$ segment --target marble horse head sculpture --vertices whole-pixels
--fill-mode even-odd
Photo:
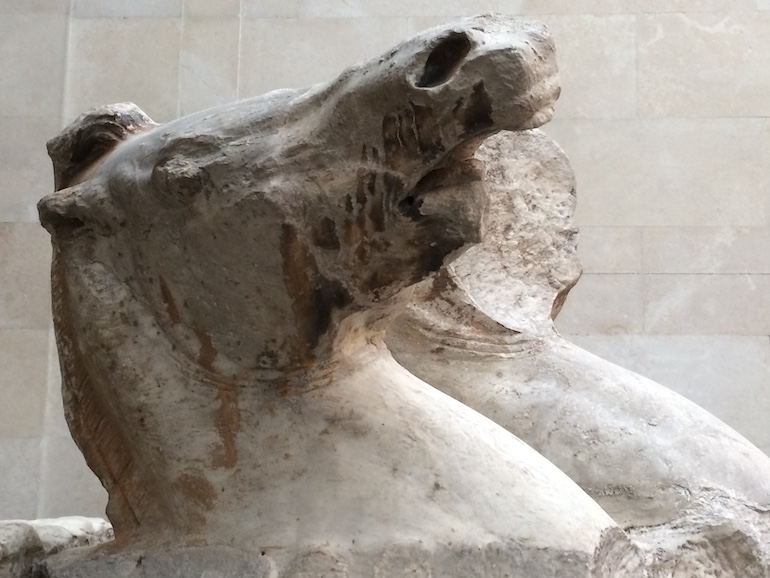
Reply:
[[[59,190],[39,202],[40,216],[54,243],[53,296],[67,417],[72,435],[109,493],[108,514],[115,527],[116,541],[87,555],[50,562],[50,576],[174,576],[179,575],[256,576],[400,576],[425,571],[444,576],[612,576],[635,563],[634,550],[612,520],[560,471],[499,426],[415,378],[396,363],[382,343],[383,329],[409,295],[404,291],[479,239],[484,204],[483,165],[472,155],[482,141],[497,131],[528,129],[549,120],[558,91],[552,42],[543,27],[498,17],[478,17],[428,31],[378,58],[346,70],[333,82],[303,90],[281,90],[158,126],[131,104],[108,106],[84,114],[49,144]]]

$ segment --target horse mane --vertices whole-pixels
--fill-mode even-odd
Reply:
[[[107,514],[114,527],[117,538],[133,533],[146,519],[159,516],[158,506],[146,492],[140,480],[142,476],[127,436],[120,426],[103,394],[104,389],[96,386],[97,379],[89,369],[87,353],[80,349],[75,329],[70,281],[72,270],[68,265],[73,253],[72,225],[47,209],[40,203],[41,222],[51,232],[53,249],[51,276],[53,320],[62,377],[62,392],[67,422],[73,438],[83,454],[88,465],[98,477],[109,493]],[[56,192],[77,184],[80,176],[130,135],[146,131],[156,124],[133,103],[123,103],[94,109],[82,115],[46,144],[53,163]]]

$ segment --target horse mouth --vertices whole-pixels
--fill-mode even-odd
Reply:
[[[435,168],[426,173],[417,183],[411,191],[398,202],[398,210],[408,218],[417,221],[432,217],[452,217],[451,211],[456,211],[461,206],[478,204],[478,191],[483,185],[485,170],[483,162],[472,156],[480,142],[471,147],[463,146],[452,152]]]

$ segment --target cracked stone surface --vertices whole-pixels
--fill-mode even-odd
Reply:
[[[482,241],[418,287],[415,301],[390,328],[386,340],[396,359],[414,374],[506,427],[570,476],[612,516],[647,553],[647,571],[654,577],[723,577],[769,576],[770,459],[736,432],[699,407],[662,386],[586,352],[556,334],[552,321],[582,271],[576,254],[577,232],[572,217],[575,200],[575,178],[563,151],[544,133],[535,130],[517,133],[501,133],[485,141],[476,156],[485,162],[492,209]]]
[[[486,199],[482,164],[472,156],[481,141],[500,130],[529,130],[548,120],[559,91],[552,43],[543,26],[487,15],[427,31],[380,57],[349,69],[332,82],[302,90],[281,90],[157,126],[132,104],[107,106],[84,114],[49,144],[58,190],[39,202],[41,221],[52,235],[54,314],[68,424],[87,461],[109,492],[108,514],[117,538],[108,545],[66,551],[46,559],[47,578],[99,576],[281,576],[610,577],[638,575],[642,555],[608,514],[556,467],[499,425],[414,377],[394,361],[383,342],[384,330],[410,299],[410,288],[479,240]]]

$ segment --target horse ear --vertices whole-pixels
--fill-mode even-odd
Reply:
[[[39,217],[42,224],[52,235],[72,232],[86,224],[101,221],[93,212],[99,209],[88,199],[93,193],[85,182],[91,170],[119,144],[131,135],[147,131],[157,125],[133,103],[120,103],[92,109],[79,117],[59,134],[47,143],[48,153],[53,163],[55,183],[55,192],[41,199],[38,204]],[[101,207],[102,212],[107,207]]]
[[[130,135],[147,131],[157,125],[141,109],[132,103],[118,103],[93,109],[83,114],[47,143],[48,153],[53,163],[56,191],[64,189],[79,181],[81,176],[98,161],[104,157],[118,144],[126,139]]]

